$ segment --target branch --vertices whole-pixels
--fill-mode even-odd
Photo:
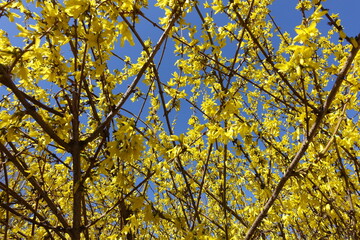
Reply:
[[[269,210],[274,203],[284,186],[287,181],[293,175],[294,171],[303,155],[304,155],[309,145],[317,134],[319,126],[327,113],[330,106],[340,88],[340,87],[350,68],[353,61],[359,50],[359,47],[353,48],[345,64],[339,73],[336,79],[335,83],[324,104],[321,108],[320,112],[315,122],[311,128],[308,137],[304,139],[299,150],[294,157],[284,175],[280,180],[278,184],[274,190],[271,197],[268,200],[261,212],[252,224],[245,237],[245,240],[250,240],[259,226],[261,222],[266,216]],[[360,45],[360,39],[357,38],[358,45]]]
[[[84,141],[84,146],[98,137],[98,136],[103,130],[112,120],[133,92],[138,83],[145,72],[153,60],[156,54],[160,48],[162,44],[168,35],[173,26],[177,20],[179,18],[180,14],[176,13],[176,8],[174,11],[174,15],[168,26],[163,33],[159,39],[153,51],[148,58],[146,62],[139,71],[139,72],[136,77],[127,89],[127,90],[122,97],[111,113],[107,116],[103,123],[101,123],[93,133],[85,140]]]
[[[138,189],[152,177],[155,173],[156,172],[149,173],[151,172],[149,172],[145,179],[142,181],[131,190],[131,191],[121,198],[110,208],[100,216],[96,219],[91,222],[87,225],[84,227],[87,229],[98,222],[100,220],[103,218],[118,206],[128,198],[133,193]]]
[[[70,150],[69,145],[56,134],[53,130],[43,119],[36,111],[36,107],[35,106],[30,104],[27,100],[26,94],[19,90],[12,80],[10,74],[9,69],[4,66],[5,65],[0,65],[0,83],[11,89],[11,90],[19,100],[26,110],[26,113],[32,116],[32,117],[41,127],[55,142],[69,151]]]
[[[302,101],[300,102],[306,104],[315,111],[317,110],[316,107],[306,102],[306,101],[296,90],[290,83],[286,77],[280,72],[278,68],[275,67],[275,64],[271,57],[271,56],[268,55],[259,41],[253,33],[250,28],[241,16],[238,11],[238,7],[236,4],[234,7],[235,13],[239,21],[239,23],[249,34],[251,38],[265,57],[266,61],[271,65],[273,69],[282,80],[289,88],[298,99]],[[294,99],[295,101],[299,101],[295,98]]]
[[[51,234],[49,230],[54,230],[58,235],[61,239],[67,239],[60,233],[60,229],[46,224],[41,222],[39,222],[24,215],[18,212],[7,205],[3,203],[0,203],[1,208],[2,208],[21,218],[26,221],[30,222],[41,227],[44,227],[49,235],[51,239],[55,239],[51,236]]]
[[[37,100],[32,96],[27,95],[26,93],[22,92],[24,96],[24,98],[28,99],[31,102],[41,108],[45,109],[45,110],[61,117],[65,116],[64,115],[64,114],[48,106]]]
[[[37,225],[44,227],[46,229],[53,229],[61,238],[65,239],[63,235],[57,230],[60,228],[51,226],[49,222],[46,219],[46,218],[39,214],[26,200],[17,193],[4,184],[0,182],[0,189],[9,194],[28,210],[32,212],[40,221],[40,223],[33,220],[29,218],[24,218],[23,215],[21,216],[18,214],[16,214],[25,220],[36,224]],[[9,207],[4,203],[5,204],[1,204],[1,207],[8,210]]]
[[[58,208],[55,204],[49,197],[47,193],[43,190],[38,182],[35,178],[28,173],[28,167],[24,164],[26,163],[20,163],[17,158],[18,157],[14,156],[0,141],[0,151],[4,153],[15,166],[20,173],[28,180],[47,204],[53,213],[61,223],[64,229],[69,229],[69,226],[66,220],[60,212]]]

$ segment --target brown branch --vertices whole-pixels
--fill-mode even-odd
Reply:
[[[24,215],[15,210],[3,203],[0,203],[0,207],[23,219],[26,221],[30,222],[34,224],[45,228],[48,233],[50,238],[53,239],[55,238],[51,235],[51,234],[49,230],[53,230],[58,234],[61,239],[67,239],[62,235],[61,235],[59,229],[52,226],[50,226],[41,222],[39,222]]]
[[[27,99],[35,105],[39,107],[44,109],[45,110],[58,116],[63,117],[64,115],[64,114],[48,106],[37,100],[32,96],[27,95],[26,93],[22,92],[25,98]]]
[[[253,33],[248,25],[240,15],[238,11],[238,8],[236,4],[234,7],[234,11],[236,15],[240,25],[247,31],[253,41],[265,57],[266,61],[271,65],[273,69],[282,80],[289,88],[298,99],[294,98],[295,101],[301,100],[302,103],[306,104],[315,111],[317,111],[316,107],[305,101],[305,100],[296,90],[290,83],[283,73],[281,73],[278,68],[275,67],[275,64],[272,59],[265,51],[263,47]]]
[[[155,173],[156,172],[149,173],[151,172],[149,172],[145,179],[138,184],[128,193],[120,199],[110,208],[100,216],[96,219],[92,221],[87,225],[84,227],[87,229],[91,226],[95,224],[100,220],[103,218],[112,211],[123,202],[124,202],[126,198],[128,198],[132,194],[151,178]]]
[[[201,197],[204,187],[205,183],[205,179],[207,172],[207,170],[209,166],[209,164],[211,153],[213,147],[213,143],[211,143],[209,147],[207,156],[205,164],[203,168],[203,173],[199,187],[199,191],[195,208],[195,213],[198,214],[200,212],[199,209]]]
[[[352,198],[353,192],[350,188],[354,187],[351,181],[351,180],[346,172],[346,169],[342,161],[339,148],[336,142],[335,140],[335,148],[338,158],[338,162],[340,166],[340,170],[343,177],[345,181],[346,190],[345,191],[349,200],[350,210],[349,209],[350,225],[351,223],[350,230],[354,230],[349,232],[351,233],[349,234],[353,234],[353,239],[358,239],[357,234],[357,229],[355,213],[356,212]]]
[[[47,220],[34,209],[29,203],[16,192],[14,191],[4,184],[0,182],[0,189],[1,189],[8,194],[18,201],[18,204],[20,204],[24,206],[27,210],[31,211],[34,215],[35,216],[40,219],[41,223],[42,221],[45,227],[46,224],[49,228],[51,227]]]
[[[5,180],[5,185],[7,189],[9,185],[8,173],[7,172],[6,162],[4,153],[1,152],[1,157],[0,170],[4,169],[3,170],[4,174],[2,178]],[[4,239],[7,239],[8,229],[8,224],[10,220],[10,216],[9,211],[6,211],[5,215],[5,219],[4,220],[6,224],[3,225],[5,225],[4,234]],[[10,200],[8,191],[7,193],[6,191],[5,196],[5,202],[8,204]]]
[[[335,20],[329,15],[328,10],[323,7],[321,7],[321,10],[325,12],[326,12],[325,15],[328,19],[329,21],[329,25],[331,25],[335,27],[339,34],[339,38],[341,39],[342,38],[341,36],[341,32],[343,32],[343,27],[341,25],[337,24],[336,19]],[[353,45],[353,44],[351,40],[351,38],[346,35],[345,38],[345,40],[349,43]]]
[[[62,239],[66,239],[63,235],[60,230],[62,228],[52,226],[45,218],[41,215],[23,198],[14,191],[4,184],[0,182],[0,188],[8,194],[9,194],[17,200],[19,204],[23,205],[27,210],[31,211],[34,215],[34,219],[32,219],[21,214],[12,209],[7,205],[9,204],[2,203],[1,206],[4,209],[10,212],[11,212],[25,220],[34,224],[45,228],[48,233],[49,233],[48,229],[54,230],[55,233]],[[35,217],[39,218],[40,222],[36,221]]]
[[[0,66],[0,83],[4,84],[7,87],[11,89],[11,90],[19,100],[26,110],[26,113],[30,115],[41,127],[44,131],[46,133],[58,144],[63,147],[67,150],[69,150],[69,145],[55,133],[53,129],[49,126],[37,112],[35,106],[30,104],[25,97],[23,92],[17,88],[17,87],[12,80],[11,77],[9,70],[5,66],[1,65]]]
[[[81,71],[79,82],[74,78],[74,88],[72,92],[72,105],[71,112],[73,116],[72,121],[72,131],[71,150],[70,152],[72,156],[73,168],[73,220],[72,235],[72,239],[76,240],[80,239],[81,229],[82,208],[83,192],[83,188],[81,178],[82,177],[81,170],[81,159],[80,154],[84,146],[80,144],[80,119],[79,121],[80,113],[80,99],[82,84],[83,81],[85,81],[84,77],[84,71],[86,60],[87,45],[86,43],[82,59],[82,63],[80,67]],[[77,51],[73,53],[76,55]],[[86,215],[86,212],[83,214]],[[76,56],[75,59],[76,62]]]
[[[13,155],[0,141],[0,151],[4,153],[7,157],[15,166],[24,177],[31,183],[34,188],[44,200],[47,204],[53,213],[55,215],[62,225],[64,229],[68,230],[69,229],[69,225],[58,208],[55,204],[49,197],[47,193],[43,190],[38,182],[34,177],[30,175],[28,167],[26,166],[24,162],[20,162],[15,155]]]
[[[274,203],[283,188],[292,175],[300,160],[305,153],[309,145],[317,134],[319,127],[328,111],[328,110],[348,72],[355,57],[359,51],[359,47],[353,48],[345,64],[339,73],[336,79],[335,83],[324,104],[321,108],[320,112],[315,122],[311,128],[308,137],[304,139],[299,150],[294,157],[284,175],[280,180],[278,184],[274,190],[271,197],[268,200],[261,212],[252,224],[245,237],[245,240],[250,240],[255,233],[261,222],[266,216],[269,210]],[[360,44],[360,39],[358,39],[358,44]]]
[[[231,208],[226,204],[223,203],[223,201],[217,198],[214,193],[206,189],[206,193],[221,205],[233,216],[243,225],[246,227],[249,227],[248,223],[240,216]],[[195,183],[200,186],[202,184],[197,180],[195,179],[193,175],[190,174],[185,170],[184,169],[184,173]]]
[[[230,67],[228,67],[222,63],[217,61],[203,52],[202,51],[198,51],[199,54],[204,57],[213,62],[217,65],[224,68],[231,73],[229,74],[231,75],[235,75],[242,78],[243,79],[258,88],[262,91],[268,94],[272,97],[277,101],[280,102],[286,106],[290,109],[293,109],[294,111],[298,111],[292,106],[291,106],[286,102],[277,97],[273,94],[270,92],[266,90],[261,86],[252,81],[244,76],[240,74],[235,70]],[[146,17],[145,14],[140,11],[139,10],[139,15],[141,16],[148,21],[155,27],[163,31],[165,31],[164,29],[155,22]],[[195,45],[193,46],[189,44],[182,39],[174,35],[170,36],[175,39],[190,48],[193,48],[197,46]],[[208,66],[210,67],[214,70],[218,71],[222,71],[216,67]],[[186,99],[187,101],[200,111],[201,111],[199,108],[192,103]]]
[[[170,31],[179,17],[180,16],[179,14],[174,12],[174,15],[170,22],[168,26],[159,39],[153,51],[148,58],[146,62],[139,71],[139,72],[136,77],[133,81],[129,86],[118,103],[112,111],[106,118],[97,128],[85,141],[84,139],[84,145],[85,145],[97,138],[104,128],[109,125],[109,124],[133,92],[138,83],[148,67],[149,67],[154,58],[156,54],[159,50],[162,44],[167,37]]]

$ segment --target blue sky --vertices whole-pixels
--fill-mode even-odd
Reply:
[[[338,13],[345,31],[350,36],[354,36],[360,33],[360,15],[357,13],[360,8],[360,0],[328,0],[323,3],[324,7],[329,9],[331,13]],[[298,2],[297,0],[274,0],[274,4],[270,6],[272,16],[283,31],[289,32],[292,37],[295,36],[294,28],[301,23],[301,13],[294,8]],[[15,24],[8,22],[6,18],[2,17],[0,20],[0,29],[6,30],[9,34],[12,43],[19,47],[23,46],[22,39],[20,38],[14,38],[18,31]],[[162,32],[157,29],[148,23],[145,25],[140,27],[143,39],[152,38],[154,45]],[[173,67],[174,60],[168,61],[165,58],[160,69],[162,81],[166,82],[171,77],[171,73],[175,70]],[[128,55],[132,56],[133,60],[134,60],[138,57],[141,50],[137,46],[131,47],[127,44],[125,48],[120,49],[119,47],[115,50],[121,54],[121,56]],[[157,14],[163,14],[162,10],[154,11],[150,5],[149,10],[144,10],[145,14],[148,14],[152,20],[157,20]],[[173,42],[169,39],[167,47],[167,52],[168,56],[171,56]],[[324,22],[321,26],[325,29],[319,29],[325,34],[329,28],[324,20]],[[114,62],[110,61],[108,65],[112,68],[119,66],[114,57]],[[188,116],[184,116],[184,114],[178,114],[179,120],[188,118]],[[0,95],[4,94],[4,88],[0,86]],[[151,4],[155,1],[148,1]]]
[[[338,13],[345,31],[350,36],[354,36],[360,33],[360,16],[358,12],[360,8],[360,0],[328,0],[322,5],[330,10],[330,13]],[[298,0],[275,0],[273,5],[270,7],[272,16],[283,31],[288,31],[293,38],[295,34],[294,28],[301,23],[302,17],[300,11],[294,10]],[[175,112],[173,111],[171,119],[176,118],[178,123],[175,129],[176,134],[182,133],[187,127],[187,121],[191,113],[188,104],[187,106],[183,106],[185,110],[180,112]],[[13,44],[20,47],[23,46],[22,39],[12,37],[17,34],[16,24],[10,23],[3,16],[0,20],[0,29],[4,29],[8,32]],[[174,58],[169,61],[165,58],[160,69],[161,73],[161,80],[165,82],[171,77],[171,73],[175,70],[173,66]],[[147,36],[151,36],[154,44],[162,32],[149,24],[148,24],[142,28],[143,30],[141,33],[143,39],[147,39]],[[126,44],[126,48],[120,49],[121,48],[115,49],[123,56],[128,54],[133,56],[134,61],[142,49],[137,47],[138,46],[132,47]],[[151,19],[156,20],[156,13],[161,14],[163,11],[158,11],[154,12],[150,10],[143,11],[152,15]],[[172,50],[171,44],[174,44],[169,39],[168,44],[167,54],[171,54]],[[2,85],[0,87],[0,99],[2,99],[2,95],[7,93]],[[134,111],[134,104],[130,103],[124,106],[130,110]],[[115,62],[109,64],[113,68],[119,63],[114,59]],[[325,33],[329,29],[319,29]],[[149,0],[150,4],[155,1]],[[327,26],[324,23],[324,28]],[[129,82],[133,80],[130,78]]]
[[[330,14],[334,13],[338,13],[345,31],[349,36],[355,36],[360,33],[360,16],[359,12],[360,6],[360,0],[328,0],[325,2],[323,2],[323,7],[329,9]],[[274,4],[270,7],[273,16],[282,29],[294,34],[294,27],[301,22],[301,13],[294,9],[298,1],[294,0],[274,0]]]
[[[346,33],[350,36],[354,36],[360,33],[360,15],[358,12],[360,8],[360,0],[328,0],[323,2],[323,6],[329,9],[331,13],[339,13],[340,18],[344,27]],[[274,3],[270,7],[271,13],[275,20],[282,29],[289,32],[289,33],[294,34],[294,29],[301,21],[301,15],[299,11],[295,10],[295,7],[298,1],[296,0],[274,0]],[[16,35],[17,31],[15,23],[11,23],[3,16],[0,20],[0,29],[4,29],[8,32],[10,37]],[[156,29],[149,26],[144,28],[145,34],[151,36],[151,32]],[[12,43],[20,47],[22,44],[20,39],[12,38]],[[145,13],[150,13],[155,11],[150,7],[151,11],[144,10]],[[157,11],[154,15],[163,13],[161,11]],[[153,1],[149,1],[151,5]]]

